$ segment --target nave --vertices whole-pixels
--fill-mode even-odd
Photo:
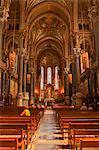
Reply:
[[[35,135],[32,140],[30,146],[29,144],[28,150],[47,150],[45,149],[50,150],[70,150],[68,149],[72,150],[76,149],[77,150],[81,150],[79,144],[77,144],[75,148],[70,145],[69,138],[69,128],[68,130],[65,126],[65,134],[62,133],[61,130],[59,123],[59,118],[57,112],[57,111],[51,109],[47,109],[46,111],[45,109],[44,115],[40,121],[39,124],[38,129],[35,134]],[[83,148],[83,150],[99,150],[99,147],[95,146],[95,148],[93,144],[93,147],[91,146]],[[86,135],[85,135],[88,139],[89,136],[91,138],[95,136],[93,135],[87,135],[87,129],[86,131]],[[98,123],[98,121],[96,118],[96,122]],[[89,122],[92,120],[86,120]],[[95,141],[95,140],[97,141],[96,139],[92,139]],[[89,131],[90,133],[90,129],[88,129]],[[83,118],[82,121],[80,122],[83,122]],[[95,132],[98,132],[98,128],[97,131]],[[97,133],[98,136],[95,137],[98,137],[99,136]],[[92,125],[91,128],[93,128]],[[91,119],[90,116],[89,118]],[[82,136],[84,137],[84,135]],[[75,121],[76,123],[76,120]],[[94,129],[93,130],[94,132]]]
[[[99,150],[99,112],[94,110],[89,110],[83,111],[78,108],[73,106],[59,105],[53,105],[53,107],[47,107],[43,108],[39,107],[30,107],[26,108],[22,107],[4,107],[0,108],[0,150],[53,150],[84,150]],[[26,111],[26,110],[30,111],[31,116],[25,116],[19,115]]]
[[[68,135],[67,133],[67,138],[65,139],[62,138],[62,135],[60,131],[59,124],[57,121],[56,114],[56,112],[50,109],[49,109],[44,112],[44,116],[42,118],[39,124],[37,132],[36,131],[35,137],[33,137],[31,144],[29,149],[32,150],[59,150],[63,149],[64,146],[66,149],[66,146],[68,150],[69,149],[68,144]]]

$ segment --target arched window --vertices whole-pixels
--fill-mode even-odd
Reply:
[[[41,66],[41,78],[40,87],[42,91],[44,88],[44,68],[45,67]]]
[[[56,66],[55,69],[55,90],[58,90],[59,86],[58,77],[59,79],[58,70],[58,66]]]
[[[52,71],[51,67],[48,67],[47,70],[47,84],[52,84]]]

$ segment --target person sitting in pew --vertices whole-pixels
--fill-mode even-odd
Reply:
[[[28,106],[25,106],[25,109],[23,111],[20,115],[21,116],[30,116],[30,109],[29,111]]]
[[[83,103],[80,109],[81,110],[82,110],[86,111],[87,109],[86,103]]]
[[[93,108],[92,104],[89,104],[88,110],[91,111],[93,110]]]

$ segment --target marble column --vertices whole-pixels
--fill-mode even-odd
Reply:
[[[90,75],[90,71],[87,75],[88,83],[88,95],[91,96],[91,82]]]
[[[10,102],[9,104],[9,98],[8,97],[10,96],[8,96],[10,93],[10,80],[8,72],[6,72],[6,76],[5,83],[6,81],[5,92],[5,105],[9,106]]]
[[[72,105],[75,105],[76,101],[76,65],[75,61],[76,63],[75,58],[72,59],[74,59],[72,63],[72,96],[73,100],[72,101]]]
[[[29,99],[29,95],[26,91],[27,77],[27,62],[28,60],[26,56],[24,59],[24,67],[23,65],[24,69],[23,80],[23,106],[28,106]]]
[[[68,106],[70,104],[69,91],[69,87],[68,76],[69,68],[67,66],[64,70],[64,94],[65,98],[65,102]]]
[[[2,93],[4,96],[5,90],[5,71],[3,71],[3,72],[2,76],[3,74],[2,81],[3,79],[2,84]]]
[[[24,87],[23,92],[26,93],[26,82],[27,78],[26,80],[27,76],[27,58],[25,58],[24,61],[24,68],[23,81]]]
[[[4,6],[4,0],[1,0],[0,11],[0,61],[2,61],[2,42],[3,44],[2,40],[2,36],[4,24],[4,22],[8,21],[7,20],[8,15],[9,17],[8,13],[10,5],[11,0],[7,0]],[[2,70],[0,67],[0,95],[1,93],[1,78]]]
[[[22,87],[23,81],[22,83],[23,79],[23,54],[19,54],[19,69],[18,76],[19,74],[18,79],[18,89],[17,102],[17,106],[22,106],[23,104],[22,105],[23,96],[22,91]]]
[[[34,98],[33,100],[34,94],[34,72],[32,70],[31,74],[30,85],[30,105],[34,104]]]
[[[82,96],[80,86],[80,48],[74,48],[74,52],[76,60],[75,59],[76,63],[76,105],[77,105],[81,106],[82,104]]]
[[[90,87],[91,97],[95,96],[94,95],[94,72],[92,70],[90,73]]]
[[[97,92],[99,95],[99,70],[98,68],[97,75]]]
[[[8,76],[8,72],[6,72],[6,89],[5,93],[7,97],[8,93],[8,87],[9,89],[8,83],[9,77]]]
[[[80,58],[78,54],[76,54],[76,92],[80,92]]]
[[[2,62],[2,35],[3,27],[3,23],[0,19],[0,59]],[[1,84],[2,76],[2,68],[0,68],[0,95],[2,91],[1,86],[2,82]]]
[[[0,67],[0,96],[2,93],[2,69]]]

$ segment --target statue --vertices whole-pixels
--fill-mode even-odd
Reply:
[[[13,51],[9,53],[9,57],[8,58],[9,62],[9,66],[12,70],[13,69],[15,68],[16,60],[16,55],[15,51]]]

